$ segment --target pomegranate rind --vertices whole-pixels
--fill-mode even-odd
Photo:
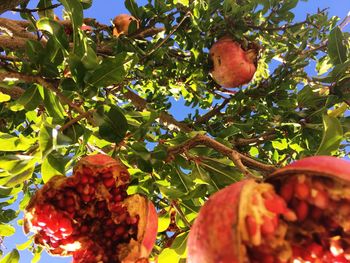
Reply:
[[[240,229],[237,229],[239,222],[239,204],[242,197],[243,188],[248,184],[254,183],[254,180],[243,180],[227,187],[212,195],[200,210],[199,214],[191,228],[187,244],[188,252],[187,263],[236,263],[243,262],[241,258],[242,254],[238,248],[241,248],[241,240],[238,234]]]
[[[339,179],[348,182],[350,178],[350,163],[347,161],[336,157],[328,156],[314,156],[310,157],[307,157],[294,162],[280,169],[273,173],[268,177],[268,181],[283,175],[296,174],[294,173],[316,174],[322,176],[328,177],[332,177],[332,179]]]
[[[256,71],[256,67],[255,62],[256,55],[251,54],[256,52],[252,50],[245,51],[241,48],[240,44],[234,41],[230,37],[225,37],[218,40],[210,49],[209,56],[213,63],[213,69],[211,73],[212,78],[220,85],[225,88],[231,88],[246,84],[252,79]]]
[[[136,261],[141,258],[148,258],[153,248],[156,241],[157,232],[158,226],[158,219],[156,210],[152,202],[151,202],[144,196],[137,194],[135,194],[125,199],[123,203],[128,207],[129,214],[133,217],[138,215],[140,219],[138,223],[138,227],[137,240],[131,240],[127,246],[123,245],[118,249],[121,251],[119,258],[121,262],[126,263],[131,263]]]

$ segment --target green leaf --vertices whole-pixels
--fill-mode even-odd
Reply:
[[[345,44],[345,41],[344,36],[340,28],[339,27],[335,27],[331,32],[328,39],[328,53],[330,58],[334,65],[344,63],[347,59],[347,48]]]
[[[44,103],[46,111],[53,119],[54,120],[53,122],[58,124],[62,124],[64,121],[65,116],[64,109],[62,105],[57,96],[50,91],[46,89],[44,89]]]
[[[30,239],[27,240],[27,241],[21,244],[17,244],[16,247],[18,250],[24,250],[28,249],[31,245],[33,241]]]
[[[8,101],[11,99],[11,96],[8,95],[1,92],[0,93],[0,103]]]
[[[325,114],[324,116],[323,114],[323,126],[324,124],[323,137],[321,143],[315,155],[331,155],[332,152],[338,150],[340,144],[343,139],[343,130],[341,124],[337,118],[333,117],[331,117]]]
[[[172,244],[171,248],[175,249],[176,253],[179,255],[184,255],[185,258],[186,248],[186,244],[188,236],[188,232],[183,232],[185,233],[182,233],[177,236]]]
[[[53,19],[54,17],[54,13],[53,9],[47,7],[53,6],[52,5],[52,1],[50,0],[40,0],[37,6],[37,8],[42,10],[44,11],[39,11],[38,14],[40,18],[45,17],[47,17]]]
[[[175,4],[179,4],[178,3],[183,5],[187,7],[189,6],[189,0],[173,0],[174,5]]]
[[[40,150],[42,154],[42,159],[44,160],[48,154],[49,154],[54,150],[64,147],[69,146],[72,142],[70,138],[57,131],[56,129],[46,123],[43,123],[39,133],[39,142]]]
[[[158,258],[158,263],[178,263],[181,258],[181,256],[177,254],[175,250],[174,249],[166,248],[165,249],[164,248]]]
[[[0,132],[0,151],[6,151],[4,152],[15,151],[24,151],[28,149],[34,143],[34,139],[27,138],[20,134],[19,133],[19,137],[15,136],[5,133]]]
[[[10,225],[8,225],[0,224],[0,236],[6,236],[4,237],[12,236],[16,231],[14,227]]]
[[[170,218],[169,212],[166,213],[162,215],[158,216],[158,232],[162,232],[166,230],[169,226],[171,221]]]
[[[25,91],[21,96],[21,97],[17,99],[15,103],[22,105],[23,105],[26,110],[30,111],[36,109],[41,102],[42,101],[42,97],[39,91],[39,89],[37,85],[33,85],[28,88]]]
[[[128,128],[128,124],[126,119],[119,107],[113,105],[109,105],[111,106],[100,107],[97,113],[93,114],[99,119],[99,135],[104,139],[108,141],[118,143],[123,140],[124,137]]]
[[[63,26],[59,23],[51,19],[45,17],[38,20],[36,24],[39,30],[45,31],[51,34],[51,36],[60,46],[62,50],[68,50],[69,43],[65,34]]]
[[[36,162],[36,160],[34,157],[30,156],[17,154],[18,155],[11,155],[1,156],[0,159],[0,169],[1,169],[8,172],[8,173],[13,175],[18,174],[22,172],[27,169],[30,166]]]
[[[44,182],[47,182],[52,177],[56,175],[64,175],[65,173],[65,167],[68,162],[69,162],[70,158],[66,157],[66,158],[57,152],[55,151],[49,154],[43,161],[42,165],[41,166],[41,175],[43,179]]]
[[[128,53],[120,53],[114,58],[108,58],[104,59],[102,63],[93,71],[90,71],[85,80],[86,83],[92,86],[97,87],[102,86],[106,86],[119,83],[124,80],[125,77],[136,61],[136,57]]]
[[[9,180],[6,182],[5,186],[10,187],[14,187],[20,184],[21,184],[32,177],[34,170],[34,165],[31,167],[30,167],[22,172],[13,176],[11,176]]]
[[[134,17],[139,18],[140,18],[142,13],[141,12],[136,2],[134,1],[136,0],[125,0],[124,4],[125,6]]]
[[[18,250],[14,249],[13,250],[0,260],[0,263],[19,263],[20,256]]]
[[[79,34],[81,25],[82,27],[83,21],[83,9],[82,5],[79,0],[59,0],[63,5],[72,23],[73,31],[73,41],[74,45],[73,52],[74,54],[79,47],[81,43],[80,42],[80,38]]]

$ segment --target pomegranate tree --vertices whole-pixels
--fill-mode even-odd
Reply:
[[[123,34],[127,35],[129,26],[132,21],[136,21],[137,25],[137,28],[139,25],[138,20],[134,17],[130,15],[126,14],[121,14],[117,16],[113,19],[114,28],[113,31],[113,35],[117,37],[121,34]]]
[[[250,179],[241,181],[225,188],[213,195],[202,208],[191,230],[188,241],[188,263],[239,263],[243,262],[260,263],[279,263],[290,262],[295,263],[308,262],[315,263],[350,262],[350,163],[334,157],[318,156],[303,159],[281,169],[273,174],[264,182],[260,183]]]
[[[238,42],[234,41],[230,37],[225,37],[220,39],[210,48],[209,57],[213,64],[213,68],[211,72],[212,78],[220,85],[225,88],[231,88],[239,86],[248,83],[253,77],[255,73],[256,69],[257,49],[250,49],[245,51]]]
[[[44,247],[50,254],[62,256],[73,256],[73,263],[89,263],[146,262],[155,243],[157,231],[157,213],[152,203],[143,196],[137,194],[129,196],[126,191],[130,180],[130,176],[126,168],[118,161],[106,155],[99,154],[82,158],[75,167],[71,177],[57,176],[50,179],[32,198],[25,212],[24,229],[26,233],[30,231],[35,233],[34,239],[35,243]]]

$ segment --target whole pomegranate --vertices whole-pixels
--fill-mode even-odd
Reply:
[[[211,71],[211,75],[214,80],[220,85],[225,88],[231,88],[239,86],[248,83],[253,77],[255,73],[256,69],[257,50],[254,48],[246,51],[242,49],[241,45],[237,42],[228,37],[224,37],[220,39],[210,48],[209,57],[213,64],[213,67]]]
[[[214,194],[201,209],[198,217],[195,221],[189,235],[188,244],[188,263],[241,263],[245,262],[258,263],[341,263],[350,262],[350,163],[344,160],[326,156],[304,158],[272,174],[264,183],[259,183],[249,179],[231,185]]]
[[[123,34],[127,35],[129,26],[132,21],[136,21],[137,23],[137,28],[139,27],[139,23],[137,19],[134,17],[130,15],[126,14],[120,14],[113,19],[114,28],[113,29],[113,35],[117,37],[121,34]]]
[[[44,247],[50,254],[62,256],[73,256],[73,263],[93,263],[146,262],[155,243],[157,232],[157,213],[152,203],[143,196],[137,194],[129,196],[126,192],[130,178],[128,171],[120,162],[106,155],[98,154],[82,158],[75,167],[71,177],[57,176],[50,179],[31,199],[25,212],[24,223],[24,229],[26,233],[30,231],[35,233],[34,239],[35,243]]]

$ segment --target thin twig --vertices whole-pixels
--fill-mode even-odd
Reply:
[[[177,213],[188,228],[191,228],[192,225],[191,224],[187,219],[183,212],[182,211],[180,206],[177,201],[173,200],[172,202],[171,200],[171,204]]]
[[[150,51],[144,56],[147,57],[154,53],[157,50],[174,34],[187,18],[191,16],[191,12],[187,12],[181,20],[169,33],[165,38]]]
[[[10,61],[15,62],[23,62],[24,60],[17,57],[12,56],[0,55],[0,60]]]
[[[208,121],[214,116],[216,115],[230,102],[231,98],[227,98],[220,104],[222,105],[218,106],[216,105],[213,109],[202,116],[200,116],[196,119],[195,124],[196,125],[204,123]]]
[[[88,118],[92,116],[92,114],[97,110],[91,109],[93,110],[86,111],[85,113],[81,114],[74,118],[69,121],[60,128],[59,131],[63,132],[65,130],[82,119],[84,118]]]
[[[48,10],[56,8],[62,5],[63,4],[54,4],[47,7],[39,8],[30,9],[26,8],[20,9],[22,8],[15,8],[10,11],[25,13],[28,13],[39,12]]]

